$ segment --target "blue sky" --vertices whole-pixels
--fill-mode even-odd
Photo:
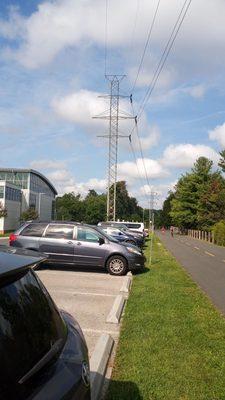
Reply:
[[[54,184],[60,194],[71,191],[85,195],[91,187],[102,193],[106,185],[107,143],[96,135],[107,133],[107,122],[93,120],[92,116],[108,108],[107,102],[98,98],[99,94],[108,92],[107,82],[104,78],[105,38],[105,0],[58,0],[40,1],[6,0],[0,7],[0,100],[1,166],[34,168],[45,174]],[[225,84],[224,80],[225,46],[225,4],[220,0],[194,0],[191,5],[177,39],[152,95],[138,123],[150,185],[158,194],[158,206],[160,206],[168,191],[172,188],[180,174],[191,168],[197,157],[207,156],[217,163],[219,151],[225,148]],[[127,74],[121,85],[121,92],[129,96],[137,72],[152,17],[158,1],[138,0],[108,0],[107,63],[107,73]],[[135,112],[138,110],[184,0],[161,0],[151,38],[133,95]],[[135,130],[132,137],[140,173],[140,178],[126,139],[121,139],[119,149],[119,178],[127,181],[130,193],[136,196],[142,205],[146,205],[146,193],[149,192]],[[133,121],[121,122],[120,129],[128,135],[133,127]],[[121,109],[131,112],[129,101],[121,100]]]

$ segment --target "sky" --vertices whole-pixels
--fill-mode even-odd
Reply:
[[[108,121],[91,118],[109,109],[108,99],[98,97],[109,93],[109,83],[104,74],[126,74],[120,85],[120,93],[125,96],[120,101],[120,110],[137,116],[168,39],[185,0],[125,0],[42,0],[4,0],[0,5],[0,124],[1,140],[0,167],[32,168],[45,174],[53,183],[59,194],[73,191],[85,196],[90,188],[100,193],[106,191],[107,159],[108,150],[107,139],[97,137],[108,134]],[[155,87],[138,120],[138,130],[144,157],[143,163],[133,119],[119,122],[120,132],[126,136],[132,132],[131,138],[136,157],[135,161],[127,138],[120,138],[118,157],[118,178],[126,180],[129,193],[137,198],[141,206],[147,206],[150,189],[157,192],[155,208],[160,207],[168,192],[172,189],[181,175],[191,168],[198,157],[205,156],[213,160],[216,169],[219,158],[219,152],[225,148],[225,0],[193,0]],[[159,3],[158,11],[136,84],[133,88],[154,13]],[[133,100],[133,109],[128,99],[131,93]],[[107,26],[106,21],[106,3],[107,7]]]

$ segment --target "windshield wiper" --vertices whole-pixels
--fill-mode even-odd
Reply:
[[[41,369],[51,360],[54,355],[58,353],[61,348],[63,341],[63,339],[58,339],[52,346],[48,352],[28,371],[18,382],[19,384],[23,384]]]

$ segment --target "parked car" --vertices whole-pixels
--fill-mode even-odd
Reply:
[[[143,222],[133,222],[115,221],[106,221],[108,222],[103,221],[98,223],[98,226],[111,226],[115,228],[124,229],[125,229],[131,233],[133,233],[142,237],[145,237],[144,230],[144,226]]]
[[[109,235],[113,237],[119,241],[120,242],[129,243],[139,246],[137,247],[141,247],[143,243],[143,241],[141,237],[136,236],[136,237],[128,232],[127,231],[112,227],[102,227],[101,229]]]
[[[49,222],[33,222],[25,224],[14,233],[10,235],[9,242],[10,246],[24,248],[42,252],[48,255],[48,263],[58,263],[83,266],[106,268],[110,274],[117,275],[123,275],[129,270],[140,269],[144,267],[145,258],[139,248],[131,244],[126,243],[124,244],[120,243],[115,239],[108,235],[99,228],[94,226],[72,222],[58,221]]]
[[[82,331],[77,322],[68,313],[58,310],[46,289],[32,268],[47,258],[36,252],[13,247],[0,246],[0,355],[1,359],[0,366],[0,400],[7,400],[90,400],[89,368],[88,351]]]
[[[143,233],[137,231],[133,231],[127,228],[125,224],[116,222],[112,222],[110,221],[108,222],[99,222],[97,226],[104,228],[111,227],[118,229],[120,229],[124,234],[128,235],[132,235],[135,240],[141,243],[142,246],[144,243],[145,234],[144,236]]]

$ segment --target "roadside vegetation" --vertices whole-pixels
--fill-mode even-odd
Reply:
[[[92,188],[84,199],[80,194],[67,193],[60,197],[57,197],[56,202],[56,212],[58,220],[68,220],[88,223],[91,224],[97,224],[98,222],[106,220],[106,194],[99,194],[94,190]],[[125,181],[119,181],[117,184],[117,202],[116,206],[117,212],[117,219],[133,221],[143,221],[143,208],[139,206],[136,198],[129,196]],[[148,220],[149,210],[144,210],[144,214],[146,218],[146,222]]]
[[[165,249],[158,239],[154,237],[152,267],[146,269],[145,273],[134,276],[131,293],[125,311],[117,353],[111,381],[106,399],[111,400],[207,400],[223,400],[225,396],[225,319],[214,307],[206,296],[197,286],[177,262]],[[146,256],[149,250],[146,247]]]
[[[213,166],[213,162],[205,157],[200,157],[196,162],[191,170],[185,174],[181,176],[176,185],[175,190],[170,192],[164,203],[160,218],[161,226],[168,227],[172,225],[179,227],[181,231],[185,232],[189,229],[207,231],[213,231],[216,243],[222,245],[225,243],[225,179],[224,175],[225,171],[225,150],[220,153],[220,161],[216,170]]]

